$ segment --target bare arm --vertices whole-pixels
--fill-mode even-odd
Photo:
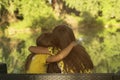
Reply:
[[[30,46],[28,50],[33,53],[49,53],[49,52],[48,48],[35,46]]]
[[[47,63],[60,61],[61,60],[67,56],[69,54],[73,47],[77,45],[78,44],[74,41],[72,42],[64,49],[55,55],[48,57],[46,61]]]

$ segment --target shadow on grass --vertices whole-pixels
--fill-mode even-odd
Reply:
[[[90,43],[93,39],[94,37],[98,37],[98,34],[104,31],[104,24],[102,20],[98,20],[94,17],[88,12],[83,12],[83,14],[81,16],[83,20],[80,22],[79,21],[79,26],[78,31],[81,35],[81,32],[85,37],[84,38],[85,42]],[[98,38],[102,41],[103,38]]]

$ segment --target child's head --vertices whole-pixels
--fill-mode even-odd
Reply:
[[[56,46],[57,46],[61,49],[63,49],[69,45],[72,41],[75,41],[75,37],[73,32],[71,28],[66,25],[59,25],[55,27],[53,31],[53,37],[54,35],[53,40],[55,40],[51,42]]]
[[[52,38],[52,34],[50,33],[42,33],[36,40],[36,45],[39,46],[47,47],[52,46],[51,40]]]

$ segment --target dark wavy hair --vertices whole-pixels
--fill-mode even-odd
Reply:
[[[75,46],[71,51],[68,56],[63,59],[64,65],[64,69],[66,73],[71,73],[71,70],[75,73],[85,72],[85,70],[89,70],[93,69],[93,63],[90,57],[83,46],[79,44],[80,45]],[[68,46],[71,42],[76,40],[73,32],[71,28],[66,25],[59,25],[55,27],[53,31],[53,37],[54,35],[52,43],[57,47],[61,49],[61,50]],[[50,73],[53,71],[49,71],[52,70],[54,69],[51,67],[48,72]],[[56,71],[55,68],[54,71]]]

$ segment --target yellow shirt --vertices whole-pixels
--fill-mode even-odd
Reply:
[[[46,73],[47,71],[47,65],[46,60],[51,54],[52,56],[53,55],[57,54],[60,49],[51,47],[48,47],[49,53],[50,51],[50,54],[49,56],[49,54],[41,53],[39,53],[33,56],[32,60],[27,71],[25,72],[28,73],[33,73],[37,74],[42,73]]]
[[[34,55],[31,62],[29,67],[27,71],[27,73],[33,73],[37,74],[42,73],[46,73],[47,68],[46,59],[48,58],[49,54],[47,54],[41,53],[40,55],[40,53],[35,55]]]

